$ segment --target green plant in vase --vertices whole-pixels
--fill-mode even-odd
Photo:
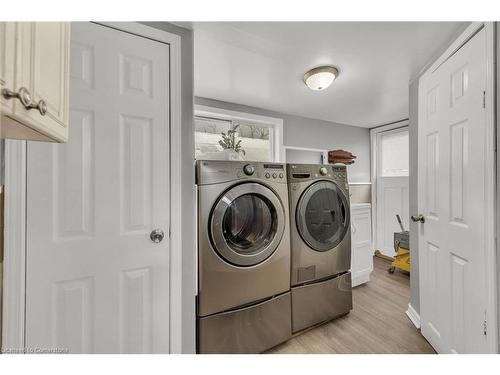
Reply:
[[[219,145],[225,150],[229,150],[233,151],[238,154],[246,155],[245,150],[241,146],[242,140],[237,140],[237,130],[240,125],[235,125],[232,129],[228,130],[227,134],[224,132],[221,133],[222,138],[219,142]]]

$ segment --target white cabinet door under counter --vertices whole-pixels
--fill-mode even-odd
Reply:
[[[352,284],[353,287],[368,282],[370,279],[370,275],[373,269],[373,257],[371,221],[371,205],[368,203],[353,203],[350,211],[351,215],[351,262]]]

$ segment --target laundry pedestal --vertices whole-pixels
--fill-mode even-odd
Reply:
[[[291,300],[290,291],[281,295],[257,304],[235,310],[198,319],[199,345],[198,352],[202,354],[214,354],[261,353],[291,338]]]
[[[313,283],[292,288],[292,332],[295,333],[315,325],[349,313],[352,308],[351,272],[348,272],[339,276],[323,281]]]

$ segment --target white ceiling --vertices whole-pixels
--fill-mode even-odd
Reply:
[[[463,27],[463,23],[453,22],[328,22],[324,23],[284,22],[211,22],[195,22],[190,25],[194,31],[194,75],[195,95],[208,98],[252,106],[306,117],[365,127],[370,127],[408,118],[408,83],[437,52]],[[303,84],[302,77],[307,70],[320,65],[333,65],[339,67],[340,75],[329,88],[323,91],[312,91]]]

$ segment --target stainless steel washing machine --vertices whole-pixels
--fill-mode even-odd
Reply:
[[[198,352],[203,353],[259,353],[290,338],[291,332],[290,259],[288,198],[286,169],[284,164],[225,161],[197,161],[198,219]]]
[[[347,313],[352,309],[351,276],[350,272],[351,250],[350,215],[349,192],[346,167],[337,165],[286,164],[289,189],[291,246],[292,264],[291,269],[292,313],[292,324],[294,333],[316,324]]]

